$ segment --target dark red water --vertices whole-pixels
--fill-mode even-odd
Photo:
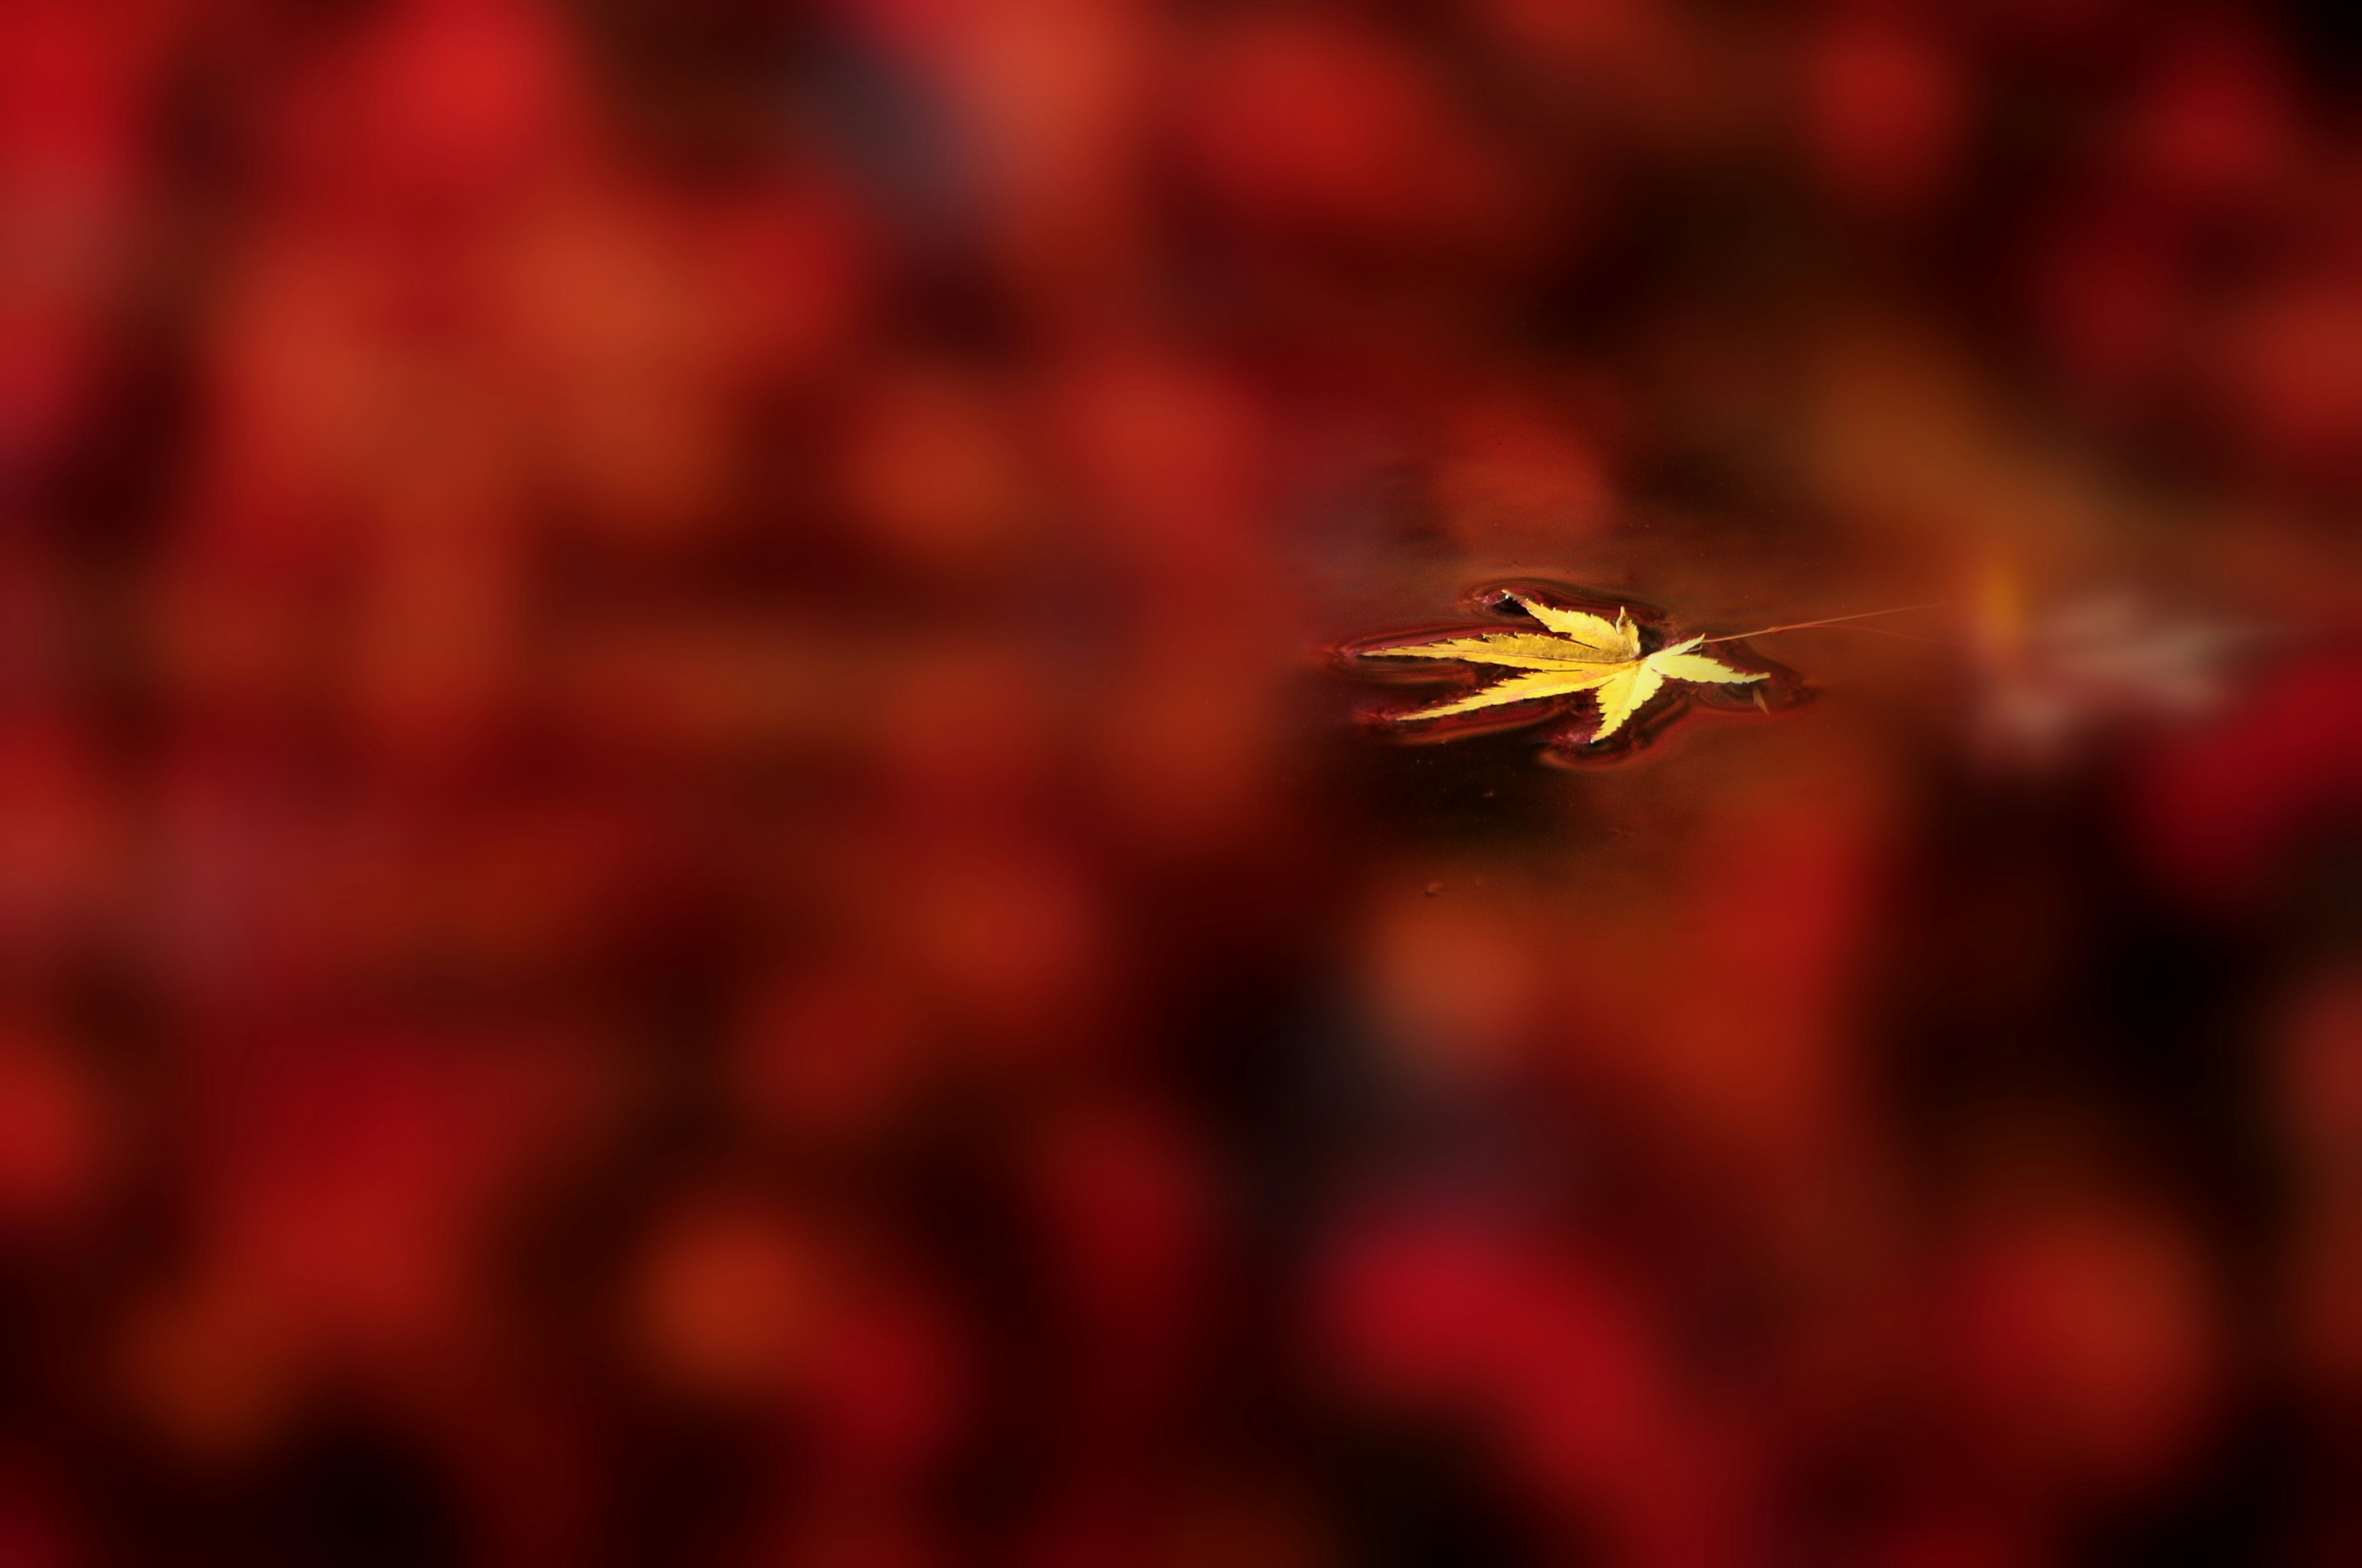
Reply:
[[[0,17],[0,1564],[1343,1566],[2362,1562],[2353,1488],[2362,1281],[2362,659],[2354,525],[2362,488],[2351,30],[2331,6],[2068,4],[844,4],[12,0]],[[1525,621],[1504,590],[1614,615],[1767,679],[1668,688],[1602,745],[1592,697],[1404,721],[1492,676],[1381,650]]]

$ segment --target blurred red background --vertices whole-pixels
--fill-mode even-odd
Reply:
[[[2352,119],[2356,31],[2342,8],[2114,0],[1541,0],[1301,6],[1091,0],[6,0],[0,32],[0,1563],[349,1564],[1932,1564],[2362,1560],[2362,158]],[[1339,642],[1442,620],[1474,582],[1545,577],[1730,630],[1934,599],[1911,641],[1802,633],[1775,645],[1819,697],[1773,716],[1697,714],[1631,761],[1553,771],[1518,733],[1402,747],[1364,726]]]

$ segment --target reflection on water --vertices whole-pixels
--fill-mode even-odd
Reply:
[[[2348,1476],[2362,1365],[2362,609],[2353,542],[2362,451],[2349,51],[2325,6],[1477,2],[1469,6],[389,1],[326,6],[14,1],[0,23],[0,1568],[164,1562],[1340,1568],[1361,1564],[2360,1561]],[[1573,636],[1537,669],[1402,655],[1440,639]],[[1538,672],[1566,690],[1413,719]]]

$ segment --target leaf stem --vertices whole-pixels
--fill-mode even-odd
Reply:
[[[1773,626],[1746,633],[1702,638],[1700,643],[1708,644],[1740,640],[1795,630],[1832,626],[1878,616],[1939,608],[1941,603],[1924,604],[1893,608]],[[1899,636],[1909,635],[1879,628],[1857,627],[1853,629]]]

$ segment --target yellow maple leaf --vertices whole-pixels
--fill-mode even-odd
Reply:
[[[1644,655],[1638,628],[1621,608],[1615,621],[1511,594],[1507,596],[1544,628],[1542,632],[1489,632],[1402,646],[1367,649],[1369,657],[1431,658],[1510,668],[1520,672],[1452,701],[1401,716],[1407,720],[1436,718],[1499,705],[1593,692],[1600,709],[1600,723],[1589,740],[1595,744],[1612,736],[1661,690],[1666,680],[1724,684],[1762,680],[1764,673],[1741,671],[1693,650],[1704,640],[1696,637]]]

